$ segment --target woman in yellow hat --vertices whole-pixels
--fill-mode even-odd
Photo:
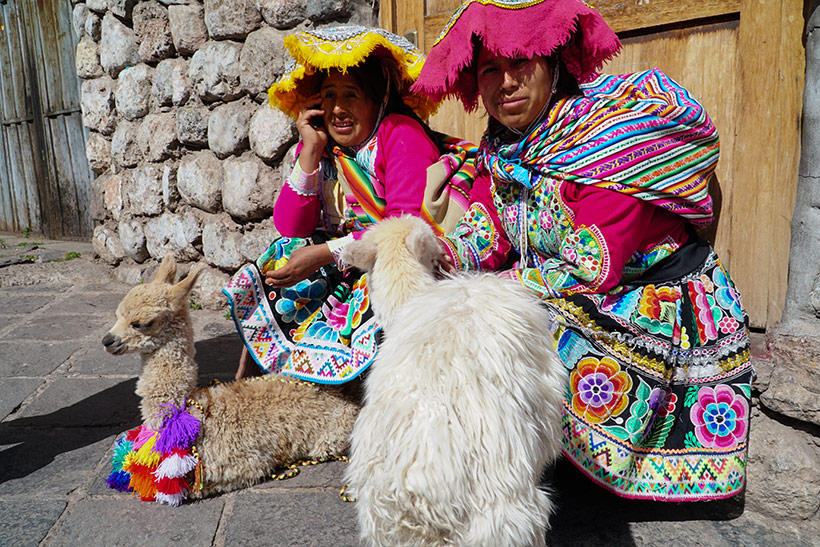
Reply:
[[[264,373],[280,373],[319,383],[340,384],[357,377],[374,360],[379,330],[370,308],[366,278],[338,263],[338,252],[349,240],[358,239],[370,224],[387,217],[411,214],[425,218],[440,233],[455,223],[467,207],[469,188],[474,176],[474,163],[461,142],[432,133],[423,122],[439,103],[415,96],[408,91],[423,66],[424,56],[408,41],[383,30],[354,26],[306,30],[287,37],[284,44],[294,59],[283,76],[269,90],[270,104],[294,118],[301,138],[293,171],[275,200],[274,223],[282,236],[255,262],[237,273],[225,289],[237,328],[246,346],[236,377],[249,374],[249,354]]]

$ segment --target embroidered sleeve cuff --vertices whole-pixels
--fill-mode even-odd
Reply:
[[[317,195],[319,178],[318,173],[319,167],[309,174],[303,171],[297,159],[288,181],[288,183],[297,194],[304,196]]]
[[[334,262],[339,270],[343,270],[350,266],[349,264],[342,260],[340,255],[343,247],[354,240],[353,233],[352,233],[340,238],[331,240],[327,242],[328,247],[331,252]]]

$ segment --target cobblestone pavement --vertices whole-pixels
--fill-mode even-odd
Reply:
[[[134,393],[140,358],[134,355],[115,357],[106,353],[99,342],[113,320],[115,307],[129,287],[113,279],[107,266],[93,261],[91,246],[85,243],[51,242],[0,234],[0,437],[0,545],[198,545],[358,546],[353,504],[341,502],[338,492],[342,484],[343,463],[330,463],[304,469],[297,477],[283,481],[269,481],[254,487],[173,508],[150,503],[107,489],[104,482],[108,473],[112,442],[117,434],[138,424],[138,400]],[[554,489],[559,508],[552,520],[551,543],[556,546],[649,546],[820,545],[816,528],[769,520],[746,509],[737,501],[694,504],[658,504],[619,499],[599,489],[564,461],[555,468]],[[229,380],[241,350],[231,322],[220,311],[194,310],[201,385],[213,379]]]

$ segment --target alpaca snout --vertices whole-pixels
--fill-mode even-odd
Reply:
[[[107,352],[116,355],[123,352],[125,348],[125,346],[122,341],[119,337],[114,335],[109,332],[104,337],[102,340],[102,344],[103,344]]]

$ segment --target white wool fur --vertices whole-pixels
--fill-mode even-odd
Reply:
[[[553,351],[546,312],[537,299],[517,283],[488,274],[462,276],[436,281],[431,270],[441,252],[432,231],[424,222],[413,217],[386,220],[369,230],[362,239],[344,248],[342,258],[352,264],[369,270],[368,282],[375,311],[386,333],[365,385],[365,403],[353,429],[347,479],[358,498],[357,511],[362,538],[373,545],[419,545],[520,546],[543,545],[552,504],[547,493],[538,487],[543,469],[558,456],[561,445],[560,412],[566,384],[565,370]]]

